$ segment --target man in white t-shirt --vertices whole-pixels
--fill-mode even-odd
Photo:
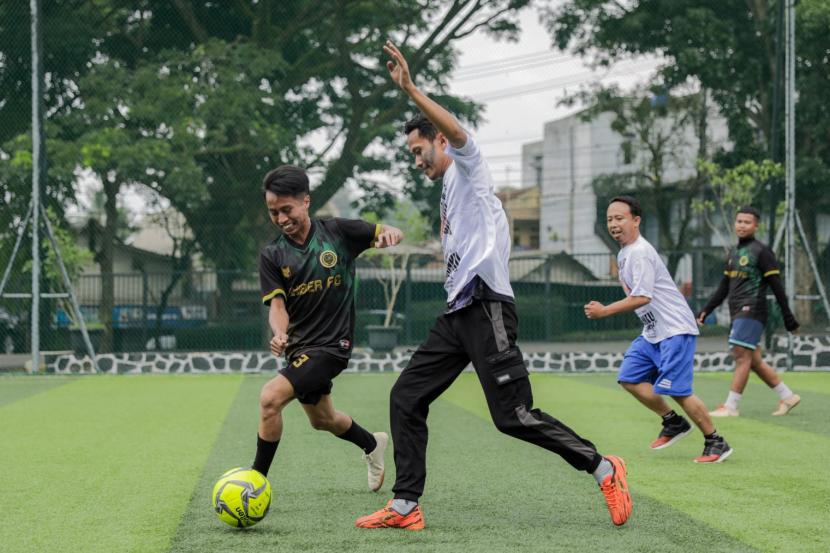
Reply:
[[[622,248],[618,255],[619,277],[627,298],[606,306],[593,300],[584,307],[588,319],[598,319],[622,313],[634,311],[643,323],[643,332],[626,351],[617,381],[644,405],[662,417],[662,429],[651,445],[652,449],[664,449],[691,432],[691,426],[686,419],[673,411],[662,396],[671,396],[704,434],[704,453],[694,460],[699,463],[717,463],[726,459],[733,451],[723,437],[717,434],[705,405],[692,391],[694,355],[698,330],[694,315],[653,246],[641,236],[639,231],[641,208],[636,199],[630,196],[619,196],[611,200],[607,209],[607,225],[609,232]]]
[[[393,59],[386,64],[392,79],[423,112],[405,125],[409,151],[414,155],[416,166],[432,180],[443,182],[441,205],[441,237],[446,266],[447,311],[438,317],[426,340],[419,347],[393,387],[389,404],[396,470],[394,497],[385,507],[356,521],[356,526],[363,528],[401,528],[415,530],[424,529],[423,514],[418,504],[426,479],[427,414],[430,406],[452,383],[471,362],[483,389],[493,422],[500,431],[558,454],[573,467],[593,475],[600,486],[614,525],[624,525],[631,512],[631,498],[627,488],[625,463],[619,457],[600,455],[593,444],[550,415],[534,407],[527,368],[516,342],[518,324],[508,269],[510,238],[505,212],[495,194],[490,172],[475,141],[449,112],[421,92],[412,82],[406,60],[392,42],[387,42],[383,50]]]

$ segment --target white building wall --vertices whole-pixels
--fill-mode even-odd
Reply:
[[[578,114],[545,123],[541,152],[543,159],[540,224],[540,248],[550,251],[565,251],[574,255],[604,253],[616,253],[616,248],[609,248],[596,232],[597,214],[596,198],[592,186],[593,179],[604,174],[631,171],[640,164],[636,160],[626,165],[621,146],[624,138],[610,128],[614,117],[611,113],[606,113],[588,122],[582,121]],[[698,145],[694,130],[687,127],[683,136],[676,137],[677,147],[673,149],[674,157],[665,164],[664,180],[669,182],[692,176],[695,171],[695,161]],[[728,146],[728,130],[724,119],[714,112],[709,120],[708,138],[711,148]],[[647,239],[657,242],[658,236],[657,221],[645,214],[641,229]],[[538,142],[523,148],[523,182],[528,182],[525,173],[530,165],[527,156],[536,155]]]
[[[553,251],[565,251],[572,254],[597,253],[608,253],[609,249],[594,231],[596,220],[596,200],[591,183],[595,176],[620,170],[620,139],[610,128],[611,115],[605,114],[590,122],[582,122],[577,115],[547,123],[544,130],[542,202],[540,221],[540,244],[542,249]]]

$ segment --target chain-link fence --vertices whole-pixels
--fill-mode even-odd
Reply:
[[[41,3],[47,173],[41,190],[96,349],[104,351],[263,349],[267,336],[255,269],[258,249],[272,234],[258,184],[266,170],[286,162],[310,168],[313,207],[334,215],[357,215],[349,201],[359,201],[361,210],[382,212],[402,196],[416,205],[429,228],[436,228],[438,188],[413,176],[399,126],[414,110],[394,89],[381,60],[380,42],[390,36],[399,42],[424,89],[435,92],[471,127],[481,121],[480,105],[453,94],[446,81],[458,64],[456,41],[478,30],[507,36],[524,3],[505,0],[477,3],[460,15],[450,2],[435,2],[432,10],[413,10],[410,2],[259,1],[226,3],[208,1],[119,3],[58,0]],[[826,49],[806,20],[799,28],[798,109],[797,211],[801,224],[792,274],[796,275],[795,311],[806,333],[826,334],[829,322],[820,291],[830,275],[830,160],[825,141]],[[601,340],[635,335],[640,324],[633,315],[589,322],[581,307],[592,298],[606,303],[622,297],[613,253],[515,255],[510,265],[523,341]],[[677,167],[693,167],[700,156],[732,168],[747,160],[782,159],[782,97],[765,89],[774,76],[761,73],[762,84],[733,77],[732,53],[716,54],[698,92],[670,90],[637,103],[645,123],[674,119],[707,129],[696,113],[720,107],[721,127],[731,145],[718,150],[702,136],[697,149],[672,151]],[[7,268],[31,196],[31,22],[28,2],[0,0],[0,270]],[[711,179],[677,177],[676,167],[660,167],[666,179],[660,194],[674,199],[650,206],[643,220],[651,225],[660,209],[665,220],[656,244],[663,254],[676,249],[677,283],[695,311],[708,299],[721,277],[725,251],[715,246],[700,215],[690,215],[693,200],[713,199]],[[390,320],[402,345],[419,343],[445,303],[441,260],[412,256],[393,306],[384,297],[385,274],[364,259],[359,268],[356,345],[369,344],[368,329]],[[19,254],[0,297],[0,352],[28,352],[31,347],[31,229],[23,231]],[[40,337],[42,351],[81,350],[79,333],[52,249],[44,238]],[[570,156],[532,159],[540,182],[573,188],[577,170],[565,176],[564,161],[584,160],[601,148],[624,160],[629,170],[646,148],[628,128],[620,145],[609,127],[600,141],[571,147]],[[779,175],[756,183],[747,198],[765,214],[760,239],[773,242],[782,222],[783,179]],[[751,34],[706,43],[699,48],[737,47],[748,58],[771,54],[754,43],[756,35],[774,32],[774,13]],[[596,244],[605,205],[597,182],[589,182],[579,194],[595,194],[598,217],[587,232]],[[550,27],[591,40],[576,15]],[[746,5],[735,6],[736,29],[747,20]],[[710,332],[725,332],[727,318],[720,312]],[[530,219],[537,242],[548,222]],[[661,18],[649,36],[659,37],[667,27]],[[589,174],[601,177],[606,165],[586,166]],[[769,331],[780,329],[780,318],[773,308]],[[642,200],[659,196],[653,188],[640,190]],[[774,68],[775,58],[745,67]],[[346,188],[361,190],[358,198],[342,197]],[[690,239],[681,242],[677,228],[689,230]],[[734,97],[751,98],[737,107],[728,101]],[[622,36],[621,41],[634,44],[640,37]],[[379,181],[403,181],[387,189]],[[571,205],[571,228],[579,222]],[[673,43],[655,48],[670,53]],[[686,66],[689,77],[702,77]]]
[[[262,350],[270,337],[256,272],[248,271],[193,271],[178,273],[113,273],[114,303],[111,314],[112,333],[111,346],[102,351],[128,352],[155,350],[197,351]],[[585,319],[583,306],[593,299],[607,304],[624,297],[617,279],[615,255],[606,254],[517,256],[510,261],[510,270],[520,323],[520,339],[524,342],[577,342],[630,338],[638,333],[641,322],[633,315],[596,320]],[[409,262],[395,275],[403,282],[393,301],[382,290],[391,279],[391,269],[380,269],[367,260],[358,261],[355,344],[361,348],[371,345],[370,329],[384,325],[387,314],[398,344],[410,346],[424,340],[437,315],[446,308],[446,293],[443,287],[444,269],[441,259],[426,255],[409,257]],[[44,351],[85,351],[79,327],[65,298],[44,301],[42,339]],[[680,283],[680,287],[693,309],[699,309],[708,299],[723,275],[718,250],[687,255],[689,274],[701,274],[702,281]],[[100,302],[103,280],[101,275],[83,275],[76,280],[75,290],[96,351],[102,350],[104,329]],[[30,301],[26,298],[14,301],[7,298],[2,303],[9,317],[9,350],[28,351]],[[725,333],[729,315],[722,312],[712,333]],[[770,330],[780,327],[780,318],[774,310]]]

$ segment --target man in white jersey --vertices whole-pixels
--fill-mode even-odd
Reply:
[[[570,465],[595,476],[615,525],[624,525],[631,512],[631,498],[627,488],[625,463],[619,457],[599,455],[593,444],[553,417],[533,407],[531,387],[522,354],[516,345],[517,319],[508,270],[510,247],[509,231],[503,207],[495,195],[490,172],[475,141],[449,112],[421,92],[412,82],[405,58],[390,41],[383,48],[392,59],[386,64],[392,79],[412,100],[423,113],[406,123],[405,130],[409,149],[417,165],[431,180],[443,182],[441,205],[441,236],[446,266],[447,311],[438,317],[428,336],[414,354],[391,391],[390,412],[396,470],[394,497],[385,507],[356,521],[356,526],[363,528],[401,528],[420,531],[425,525],[419,502],[426,479],[427,416],[430,404],[446,390],[470,362],[473,366],[482,386],[493,421],[500,431],[558,454]]]
[[[619,277],[627,298],[606,306],[594,300],[585,306],[585,314],[591,320],[634,311],[643,323],[643,332],[626,351],[617,381],[644,405],[662,417],[662,429],[651,445],[651,449],[664,449],[691,432],[691,426],[686,419],[671,409],[663,396],[670,396],[675,400],[704,434],[704,453],[694,460],[699,463],[717,463],[726,459],[733,451],[723,437],[717,434],[704,403],[692,393],[694,355],[698,330],[694,315],[653,246],[641,236],[639,230],[641,210],[638,201],[630,196],[619,196],[611,200],[607,209],[607,225],[609,232],[622,248],[618,255]]]

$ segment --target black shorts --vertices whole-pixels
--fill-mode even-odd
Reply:
[[[333,385],[332,380],[348,366],[349,359],[331,354],[321,350],[308,350],[294,354],[289,360],[287,365],[279,371],[293,385],[295,396],[301,404],[316,405],[323,395],[330,395]]]

